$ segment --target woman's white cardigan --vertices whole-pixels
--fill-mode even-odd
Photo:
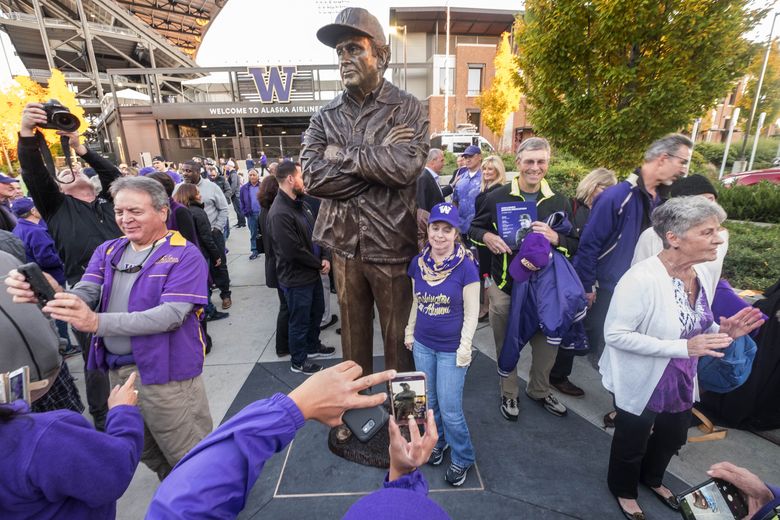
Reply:
[[[675,301],[672,279],[657,256],[652,256],[632,266],[618,282],[606,318],[604,331],[606,346],[599,363],[603,386],[615,395],[616,406],[635,415],[641,415],[671,358],[688,358],[687,340],[681,339],[682,325],[678,316],[678,307]],[[713,297],[709,288],[716,286],[719,269],[711,262],[694,266],[710,305]],[[698,384],[694,382],[694,400],[698,400]],[[707,332],[718,331],[718,326],[714,324]]]

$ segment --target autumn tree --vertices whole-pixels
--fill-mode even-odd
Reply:
[[[723,94],[749,63],[750,43],[743,37],[767,11],[749,8],[750,0],[644,0],[629,2],[618,0],[527,0],[525,16],[517,23],[518,65],[523,72],[522,87],[532,109],[529,116],[537,134],[548,137],[553,143],[592,165],[601,165],[626,171],[640,162],[642,153],[650,142],[666,133],[680,129]]]
[[[766,112],[766,122],[774,122],[780,115],[780,40],[775,39],[772,45],[761,91],[761,95],[756,112],[756,119],[761,112]],[[746,71],[748,77],[745,89],[737,104],[741,111],[741,118],[746,124],[754,102],[756,89],[762,68],[766,50],[765,46],[761,46],[756,49],[753,59]],[[751,129],[751,134],[755,134],[755,127]]]
[[[10,161],[15,158],[17,136],[19,132],[23,108],[30,102],[44,102],[52,99],[56,99],[65,106],[75,115],[79,117],[82,123],[78,131],[83,132],[88,128],[85,117],[84,109],[79,105],[75,93],[69,89],[63,74],[59,70],[53,69],[47,86],[42,85],[25,76],[17,76],[12,83],[0,90],[0,148],[10,169]],[[60,142],[55,130],[42,130],[47,142],[50,146]]]
[[[505,32],[502,36],[494,61],[495,73],[490,88],[486,90],[477,98],[476,103],[480,107],[483,120],[490,130],[497,136],[503,135],[507,119],[518,109],[521,98],[521,91],[517,66],[509,40],[510,34]]]

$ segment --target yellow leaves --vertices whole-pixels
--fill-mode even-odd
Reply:
[[[67,108],[83,122],[78,132],[83,132],[88,128],[83,108],[79,105],[75,94],[68,86],[62,73],[54,68],[47,88],[25,76],[16,76],[12,84],[0,90],[0,145],[6,148],[10,152],[15,152],[17,136],[20,126],[23,109],[28,103],[37,102],[45,102],[51,99],[56,99]],[[60,141],[55,130],[42,130],[46,140],[50,145]]]
[[[490,88],[484,91],[476,101],[481,110],[486,124],[494,133],[499,134],[503,131],[504,123],[511,113],[518,109],[521,98],[521,91],[519,85],[519,73],[509,40],[509,33],[504,32],[502,36],[496,56],[494,60],[495,74]]]

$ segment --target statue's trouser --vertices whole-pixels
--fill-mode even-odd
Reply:
[[[373,326],[372,311],[375,303],[378,310],[384,346],[385,367],[403,371],[415,370],[412,353],[404,347],[404,331],[409,315],[412,299],[411,282],[407,274],[407,263],[391,264],[366,263],[356,258],[348,258],[334,253],[333,258],[333,267],[341,315],[341,334],[344,359],[353,360],[362,367],[364,375],[373,373]]]

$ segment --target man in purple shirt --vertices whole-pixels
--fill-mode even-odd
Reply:
[[[249,259],[254,261],[259,255],[259,250],[257,239],[260,209],[258,194],[260,186],[258,170],[252,169],[248,173],[248,182],[241,186],[239,194],[239,200],[241,211],[245,217],[249,228],[251,253]],[[262,243],[258,244],[262,247]]]
[[[89,354],[88,368],[108,371],[112,384],[124,384],[132,372],[137,371],[140,379],[136,384],[145,430],[142,460],[162,480],[185,454],[211,431],[212,422],[201,376],[205,346],[200,322],[206,302],[207,270],[205,261],[197,246],[188,242],[177,232],[167,231],[168,197],[159,182],[143,177],[122,177],[111,185],[117,224],[126,236],[100,244],[93,255],[82,279],[66,294],[53,279],[49,279],[58,294],[42,310],[54,318],[69,322],[74,328],[94,335]],[[15,278],[6,284],[25,290],[27,283]]]

